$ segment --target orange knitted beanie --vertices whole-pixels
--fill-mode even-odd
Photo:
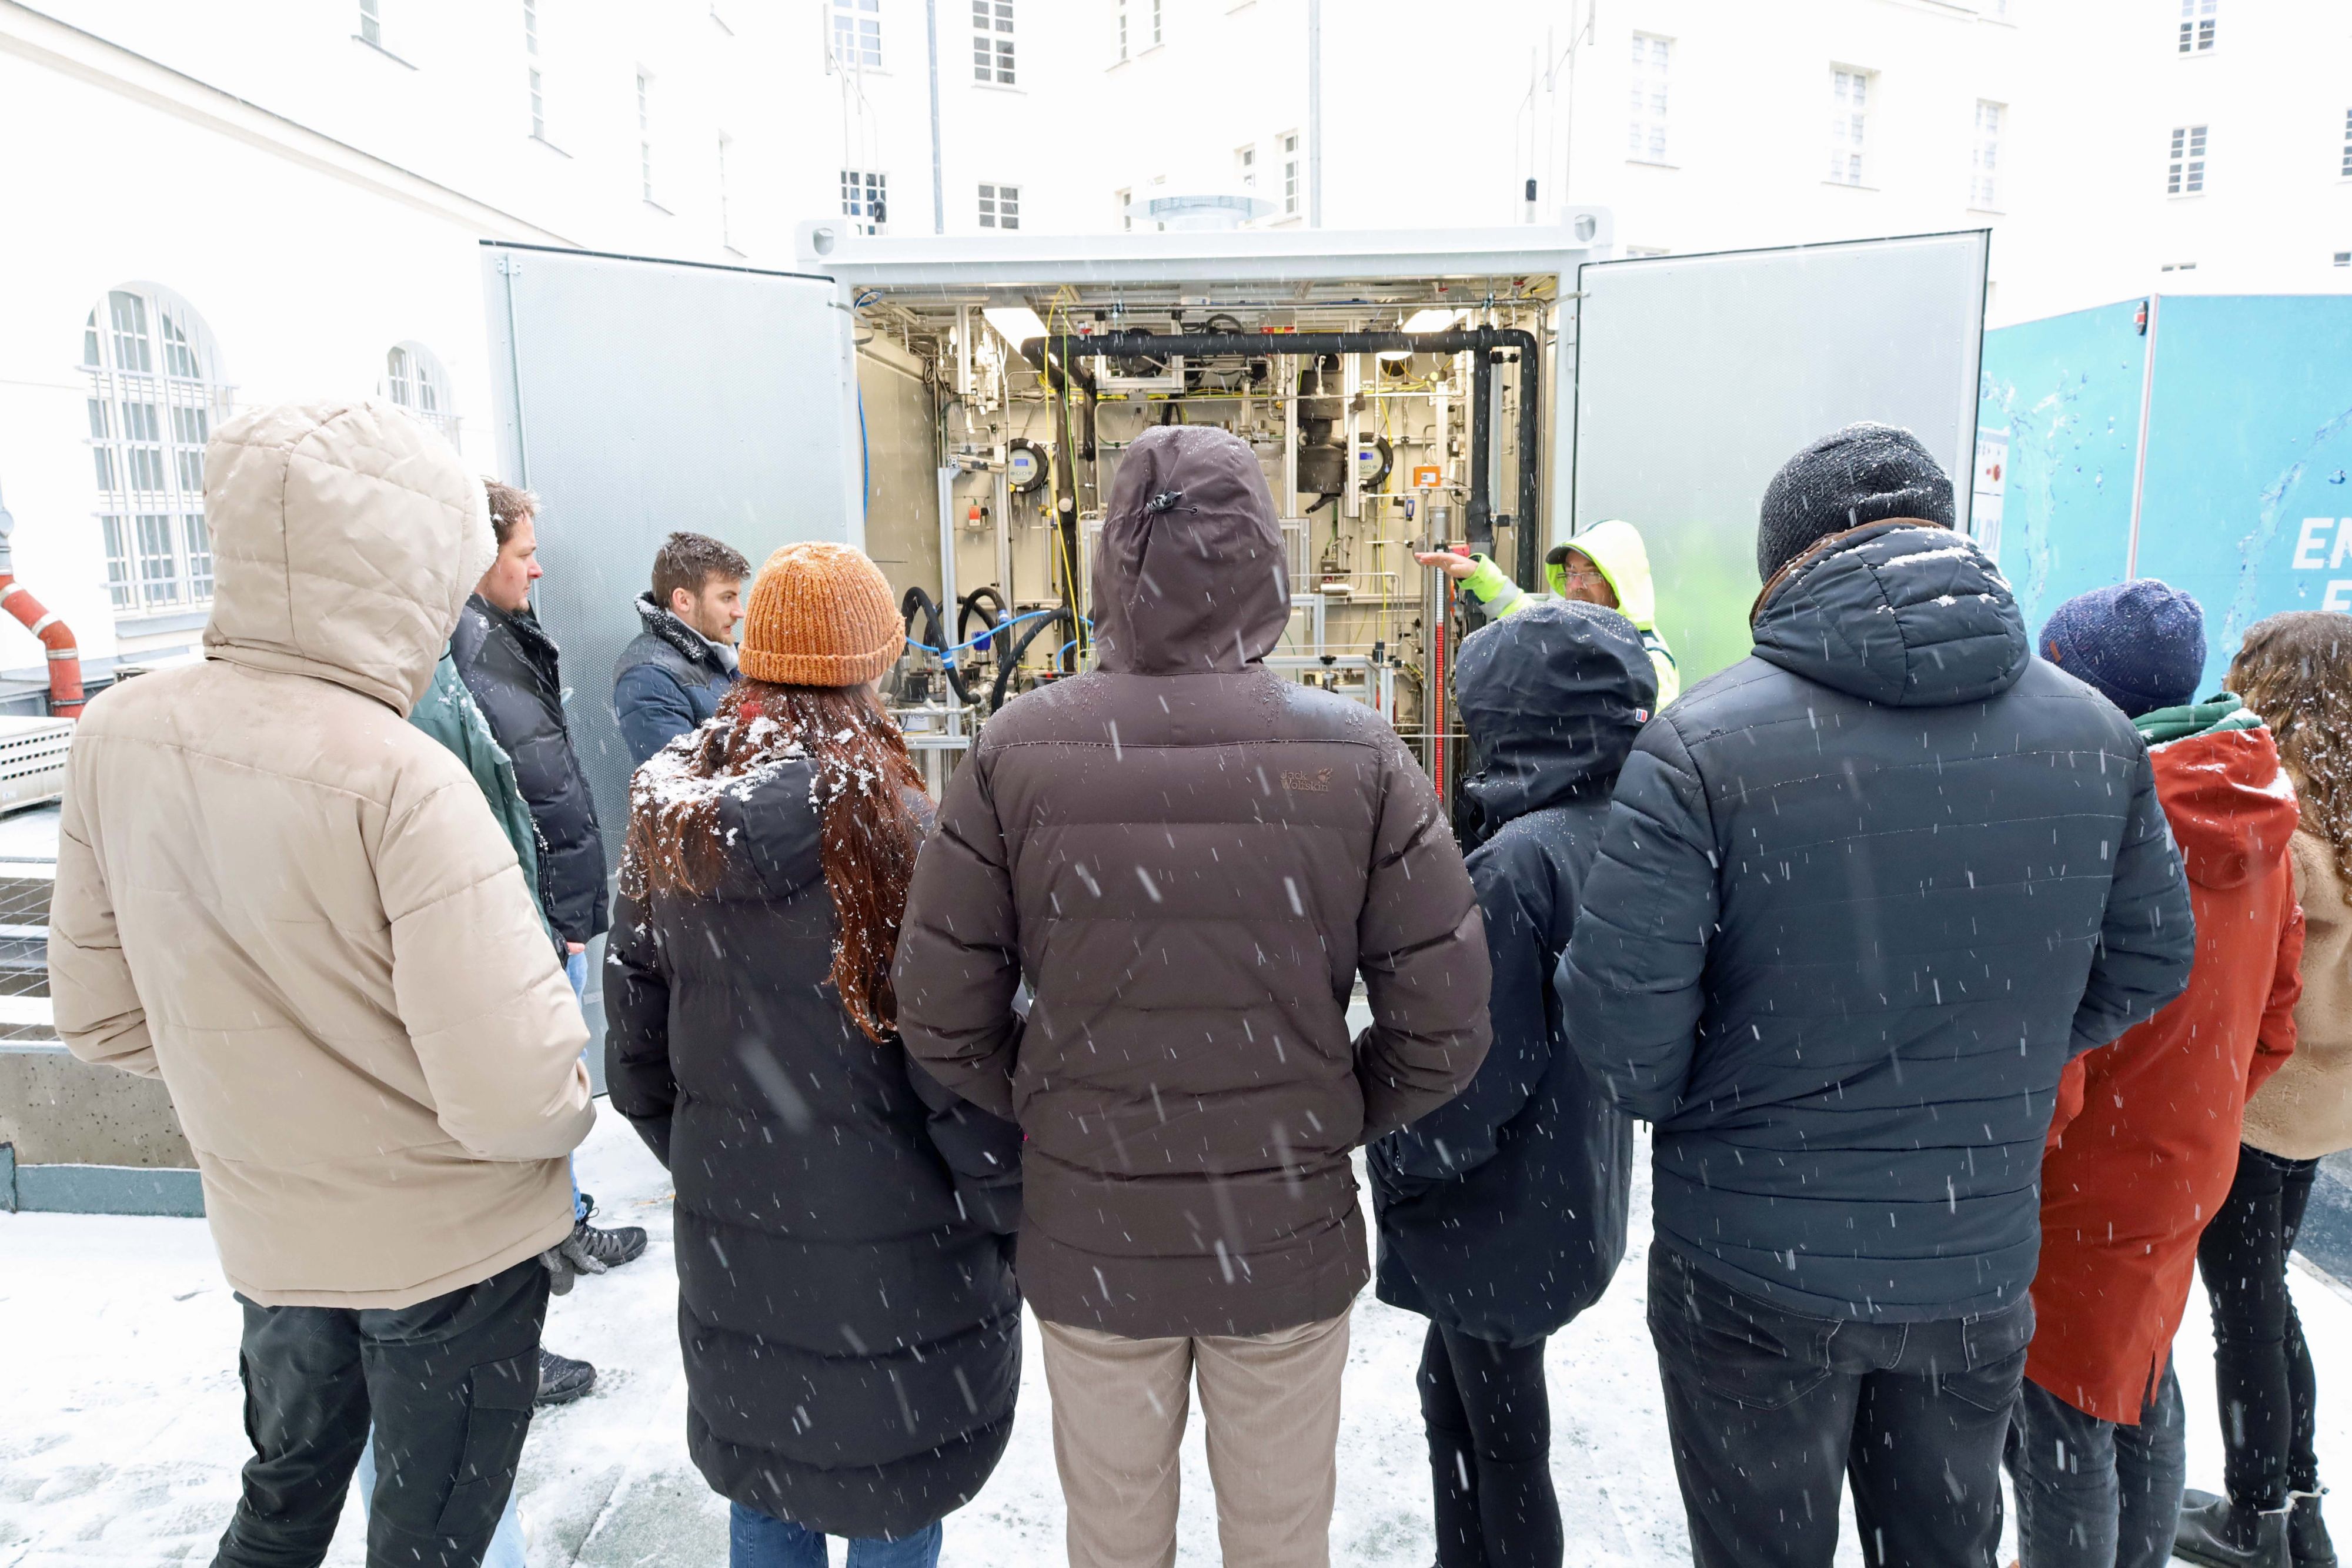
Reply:
[[[772,684],[821,687],[855,686],[878,678],[898,659],[904,645],[903,622],[895,610],[887,580],[865,553],[841,543],[809,541],[780,548],[763,563],[751,588],[738,663],[744,676]]]

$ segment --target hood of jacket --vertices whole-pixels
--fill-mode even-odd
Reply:
[[[1587,556],[1608,581],[1618,601],[1618,607],[1640,630],[1654,630],[1655,618],[1655,591],[1644,540],[1633,525],[1621,518],[1602,521],[1566,540],[1567,547]],[[1555,595],[1565,594],[1565,563],[1559,566],[1547,566],[1547,583]]]
[[[1482,810],[1486,830],[1583,793],[1611,789],[1655,706],[1656,680],[1654,665],[1633,621],[1617,611],[1576,601],[1540,600],[1475,632],[1462,645],[1456,673],[1458,710],[1486,767],[1463,788]]]
[[[2276,863],[2300,823],[2299,807],[2292,781],[2281,764],[2272,733],[2231,695],[2221,701],[2155,711],[2136,721],[2143,736],[2177,735],[2177,738],[2153,740],[2150,750],[2158,796],[2190,881],[2212,890],[2241,886],[2258,870]],[[2183,721],[2199,726],[2189,734],[2179,735]]]
[[[1830,536],[1783,568],[1761,591],[1752,620],[1756,656],[1800,676],[1874,703],[1903,707],[1935,707],[1983,700],[2014,686],[2032,659],[2031,642],[2010,586],[1977,544],[1944,527],[1894,518]]]
[[[1202,426],[1160,426],[1147,431],[1129,446],[1118,468],[1092,573],[1097,667],[1106,672],[1150,674],[1236,673],[1258,662],[1277,644],[1289,618],[1289,587],[1279,528],[1258,462],[1247,444],[1223,430]]]
[[[383,701],[405,716],[424,694],[462,607],[497,552],[485,488],[443,439],[393,405],[371,401],[275,406],[248,413],[220,428],[208,445],[205,465],[205,507],[214,556],[215,601],[203,639],[208,658],[327,680]]]

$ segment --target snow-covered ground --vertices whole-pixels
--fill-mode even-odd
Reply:
[[[0,1568],[205,1563],[236,1499],[237,1469],[247,1456],[235,1366],[239,1318],[201,1221],[46,1215],[0,1216]],[[725,1561],[724,1512],[686,1458],[667,1179],[624,1124],[607,1113],[581,1153],[580,1177],[612,1221],[645,1224],[654,1238],[646,1258],[553,1303],[547,1343],[598,1364],[602,1382],[589,1398],[537,1418],[519,1483],[534,1568],[563,1564],[719,1564]],[[1554,1342],[1549,1357],[1555,1422],[1553,1469],[1568,1517],[1570,1563],[1678,1564],[1688,1560],[1643,1310],[1647,1181],[1637,1186],[1632,1253],[1606,1300]],[[1423,1323],[1367,1296],[1355,1309],[1333,1541],[1335,1563],[1424,1568],[1430,1560],[1429,1481],[1412,1383]],[[1061,1520],[1043,1380],[1032,1332],[1015,1431],[1005,1458],[983,1495],[949,1521],[944,1562],[962,1568],[1000,1568],[1059,1562]],[[2322,1472],[2352,1476],[2352,1301],[2322,1277],[2299,1270],[2294,1288],[2320,1369]],[[2192,1417],[2191,1484],[2218,1488],[2220,1470],[2208,1333],[2200,1292],[2178,1348]],[[1198,1423],[1186,1444],[1180,1564],[1208,1565],[1219,1560]],[[361,1564],[363,1541],[356,1502],[350,1506],[329,1563]]]

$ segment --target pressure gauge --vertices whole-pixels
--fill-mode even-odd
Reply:
[[[1045,448],[1028,440],[1016,438],[1007,444],[1007,478],[1009,486],[1013,492],[1025,494],[1035,491],[1046,482],[1048,457]]]

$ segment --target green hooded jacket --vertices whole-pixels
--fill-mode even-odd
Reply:
[[[527,887],[539,887],[537,834],[533,821],[521,796],[510,758],[498,743],[446,648],[435,669],[431,684],[409,716],[410,722],[457,757],[466,766],[517,856]],[[560,953],[563,948],[541,909],[542,925]]]
[[[1678,664],[1669,646],[1655,627],[1655,592],[1644,542],[1632,523],[1612,518],[1581,532],[1567,542],[1570,548],[1589,557],[1610,584],[1622,612],[1633,622],[1652,659],[1658,681],[1658,705],[1662,709],[1679,695]],[[1474,557],[1478,568],[1462,584],[1491,617],[1508,614],[1538,598],[1521,590],[1486,555]],[[1553,597],[1564,593],[1566,575],[1564,564],[1546,564],[1546,579]]]

